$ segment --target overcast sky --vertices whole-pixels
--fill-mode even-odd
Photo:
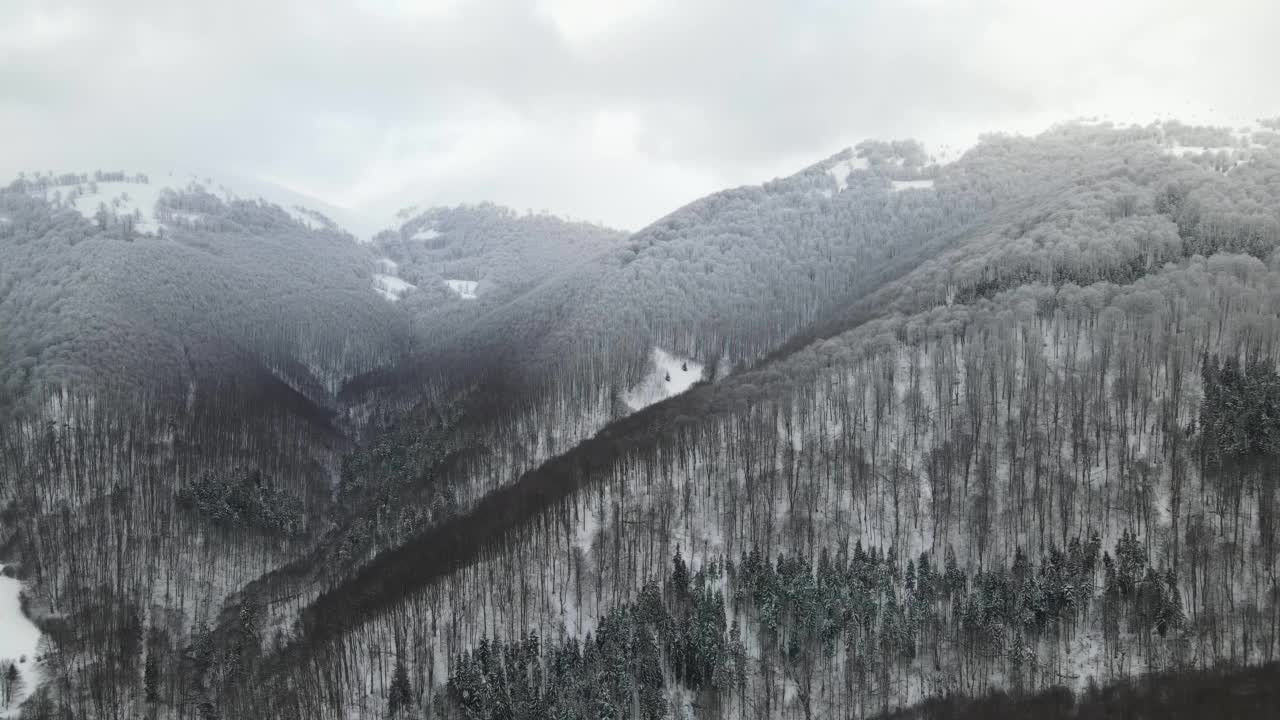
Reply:
[[[1107,113],[1119,119],[1209,118],[1234,124],[1280,113],[1280,11],[1272,0],[883,0],[348,0],[84,0],[0,0],[0,172],[178,167],[220,168],[268,179],[339,206],[383,209],[412,203],[447,204],[487,200],[635,229],[710,191],[787,174],[865,138],[917,137],[931,149],[969,144],[982,131],[1034,132],[1071,117]]]

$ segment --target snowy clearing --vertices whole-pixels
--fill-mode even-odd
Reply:
[[[445,284],[462,299],[472,300],[477,299],[477,295],[478,281],[473,281],[454,279],[445,279]]]
[[[0,672],[7,671],[9,662],[14,663],[19,670],[22,680],[23,688],[8,706],[0,706],[0,717],[17,717],[17,707],[40,685],[42,677],[35,658],[40,638],[40,631],[22,612],[19,597],[22,585],[16,578],[2,576],[4,566],[0,564],[0,661],[4,661]]]
[[[691,359],[674,356],[659,348],[654,348],[652,356],[653,370],[638,384],[623,394],[622,400],[632,411],[637,411],[652,404],[686,391],[703,377],[703,365]]]
[[[419,230],[410,237],[414,240],[429,241],[439,237],[442,233],[435,229],[427,227]]]
[[[389,301],[394,302],[398,301],[408,291],[417,287],[400,278],[390,275],[378,273],[373,276],[373,286],[376,291]]]
[[[891,191],[898,192],[906,190],[922,190],[934,188],[934,180],[930,179],[921,180],[891,181]]]
[[[867,169],[868,163],[865,158],[857,157],[853,157],[838,162],[826,171],[834,179],[837,185],[837,191],[842,191],[846,189],[848,185],[848,178],[853,171]]]
[[[122,218],[132,216],[136,217],[134,228],[139,233],[156,233],[159,227],[155,217],[156,202],[165,187],[148,183],[122,182],[88,182],[77,185],[61,186],[48,188],[45,193],[46,200],[72,204],[76,210],[88,220],[94,221],[100,208],[104,206],[107,212]]]

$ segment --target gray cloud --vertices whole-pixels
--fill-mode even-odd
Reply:
[[[1242,0],[1043,3],[1020,0],[857,2],[830,0],[641,0],[631,3],[584,0],[355,0],[342,6],[291,0],[184,3],[126,0],[109,3],[10,0],[0,7],[0,131],[6,139],[0,170],[178,166],[221,167],[271,178],[339,205],[387,208],[407,202],[446,203],[487,199],[635,228],[708,191],[783,174],[867,136],[920,138],[932,146],[964,144],[985,130],[1031,131],[1079,114],[1109,112],[1118,118],[1147,120],[1169,113],[1237,122],[1280,111],[1280,92],[1265,70],[1280,66],[1280,50],[1266,35],[1280,25],[1275,4]]]

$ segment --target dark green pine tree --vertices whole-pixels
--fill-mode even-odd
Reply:
[[[690,579],[689,571],[678,546],[675,554],[673,558],[673,563],[672,584],[679,598],[685,598],[688,594]]]
[[[3,694],[4,706],[7,707],[15,700],[17,695],[21,692],[20,685],[20,676],[16,665],[10,663],[4,677],[4,692]]]
[[[963,572],[959,570],[957,560],[953,548],[948,544],[945,559],[944,584],[944,593],[957,595],[966,589],[967,579]]]
[[[153,647],[148,650],[144,667],[144,684],[145,702],[153,704],[159,701],[159,658],[156,649]]]
[[[409,708],[413,705],[412,687],[408,675],[402,653],[397,653],[397,658],[389,693],[388,708],[390,717],[397,717],[400,712]]]
[[[665,699],[660,650],[649,628],[641,627],[637,629],[633,651],[634,655],[635,671],[638,688],[638,699],[642,718],[649,720],[662,720],[667,714]]]
[[[140,610],[137,606],[131,606],[124,612],[124,616],[118,628],[119,635],[118,639],[122,669],[132,682],[136,682],[137,662],[143,650],[144,625]]]

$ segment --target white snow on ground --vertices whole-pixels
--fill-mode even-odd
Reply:
[[[3,663],[0,672],[6,672],[11,661],[19,669],[23,682],[23,689],[7,707],[0,706],[0,717],[16,717],[18,705],[28,697],[41,681],[41,672],[35,659],[41,634],[39,630],[22,612],[19,599],[21,584],[18,580],[0,575],[0,659]],[[0,564],[0,574],[5,566]]]
[[[394,276],[378,273],[373,276],[373,288],[389,301],[394,302],[399,300],[408,291],[417,287],[400,278]]]
[[[1219,152],[1229,154],[1233,153],[1237,148],[1226,146],[1208,147],[1210,146],[1195,146],[1171,145],[1163,148],[1164,154],[1180,157],[1195,156],[1201,155],[1206,153],[1215,154]]]
[[[341,229],[353,234],[359,242],[369,242],[375,234],[389,226],[381,217],[374,213],[337,206],[314,197],[291,189],[283,183],[267,178],[258,178],[241,175],[223,170],[201,170],[194,172],[170,172],[162,174],[148,174],[152,182],[184,189],[192,180],[198,180],[210,192],[224,198],[228,196],[245,200],[261,199],[277,205],[310,227],[322,227],[323,223],[299,208],[317,211],[333,221]]]
[[[398,263],[397,263],[389,258],[380,258],[377,262],[381,270],[387,274],[395,274],[398,269]]]
[[[1070,647],[1063,674],[1069,680],[1073,690],[1083,691],[1088,687],[1090,680],[1104,681],[1107,664],[1104,655],[1104,641],[1099,631],[1090,629],[1071,638]]]
[[[465,280],[453,279],[447,279],[443,282],[463,299],[473,300],[477,298],[477,294],[478,282]]]
[[[74,198],[74,208],[92,222],[101,206],[105,206],[108,212],[122,218],[137,213],[138,219],[134,229],[140,233],[154,233],[160,228],[155,218],[156,203],[164,186],[151,183],[125,182],[100,182],[69,186],[52,187],[46,190],[46,199],[52,201],[59,197],[65,202],[71,199],[77,187],[81,190]],[[96,193],[90,190],[96,186]]]
[[[162,169],[143,172],[149,178],[149,183],[115,182],[98,182],[96,194],[88,195],[90,183],[79,184],[83,194],[75,203],[77,209],[91,221],[101,201],[111,208],[113,201],[120,201],[120,206],[115,208],[116,214],[122,216],[137,208],[145,220],[138,228],[140,232],[155,232],[162,224],[156,222],[154,215],[156,201],[163,189],[184,190],[194,181],[207,191],[223,199],[260,200],[277,205],[301,223],[312,229],[323,229],[327,224],[314,214],[321,213],[343,230],[350,232],[360,241],[367,242],[379,231],[386,229],[392,224],[372,214],[330,204],[270,180],[250,177],[224,171]],[[46,192],[46,199],[52,200],[56,194],[66,200],[76,185],[50,187]],[[128,193],[128,200],[121,200],[122,193]]]
[[[199,184],[208,192],[226,201],[234,200],[261,201],[278,206],[299,223],[308,229],[317,230],[329,229],[330,225],[324,218],[332,218],[335,211],[341,215],[341,210],[321,203],[312,198],[300,195],[288,189],[269,182],[224,173],[186,172],[171,171],[163,175],[161,185],[170,185],[176,190],[184,189],[192,183]],[[154,175],[152,181],[157,182]]]
[[[867,159],[859,157],[854,157],[840,161],[827,170],[837,184],[837,190],[842,191],[846,189],[848,185],[848,177],[855,170],[866,169],[868,166]]]
[[[181,219],[194,224],[200,223],[206,218],[205,214],[197,212],[171,211],[169,212],[170,217],[176,219]]]
[[[419,230],[410,237],[414,240],[428,241],[439,237],[442,233],[436,229],[427,227]]]
[[[1206,159],[1212,163],[1213,167],[1221,172],[1227,172],[1246,163],[1250,160],[1250,151],[1259,146],[1252,143],[1251,139],[1244,138],[1240,147],[1226,146],[1188,146],[1177,144],[1161,146],[1161,152],[1166,155],[1196,161],[1201,161]]]
[[[921,180],[891,181],[892,191],[899,192],[904,190],[923,189],[934,189],[934,180],[930,179]]]
[[[678,357],[658,348],[654,348],[652,356],[653,369],[641,382],[623,394],[622,400],[632,411],[637,411],[652,404],[686,391],[703,377],[703,365],[690,359]]]

